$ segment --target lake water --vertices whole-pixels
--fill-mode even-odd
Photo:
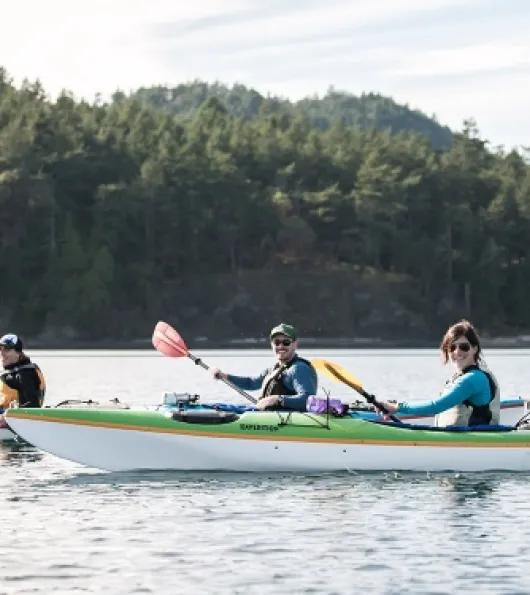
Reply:
[[[0,444],[0,500],[2,504],[0,574],[0,595],[31,593],[179,594],[188,593],[224,595],[307,594],[451,594],[455,593],[530,594],[530,477],[525,474],[359,474],[351,473],[299,476],[281,475],[160,473],[110,474],[64,461],[27,446]],[[153,352],[29,352],[46,374],[48,385],[47,405],[69,398],[107,400],[115,397],[133,404],[158,404],[163,391],[200,393],[205,401],[245,402],[241,396],[186,359],[170,359]],[[302,356],[327,358],[347,368],[362,381],[365,388],[379,397],[416,400],[435,397],[452,369],[441,366],[437,351],[301,351]],[[487,362],[501,384],[504,397],[530,394],[530,351],[491,351],[486,352]],[[256,373],[272,361],[269,352],[197,351],[205,363],[235,373]],[[324,380],[331,394],[352,401],[359,396],[344,386]]]

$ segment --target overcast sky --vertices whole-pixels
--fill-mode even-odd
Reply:
[[[452,128],[460,130],[463,119],[475,117],[482,136],[495,145],[530,146],[530,0],[89,0],[10,0],[1,8],[0,61],[19,85],[22,78],[40,78],[52,98],[63,88],[90,100],[99,92],[105,97],[118,88],[125,91],[154,84],[174,85],[197,78],[211,82],[242,83],[264,94],[271,93],[295,99],[314,94],[324,94],[330,86],[357,94],[373,91],[418,108]]]

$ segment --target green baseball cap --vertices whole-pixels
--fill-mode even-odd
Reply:
[[[274,336],[282,334],[289,337],[294,341],[298,340],[297,339],[297,334],[295,329],[293,326],[285,324],[286,323],[282,323],[272,329],[269,336],[270,336],[271,340]]]

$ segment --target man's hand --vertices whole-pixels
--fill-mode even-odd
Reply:
[[[270,396],[269,396],[259,400],[257,404],[258,409],[263,410],[267,408],[274,407],[278,402],[278,398],[276,395],[272,395]]]
[[[222,379],[227,380],[227,375],[218,368],[212,368],[211,367],[210,372],[215,379]]]

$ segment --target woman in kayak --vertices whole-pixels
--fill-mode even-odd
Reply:
[[[10,407],[12,403],[17,403],[21,407],[39,408],[43,405],[46,387],[44,376],[37,365],[30,360],[24,352],[22,341],[16,334],[6,334],[0,338],[0,357],[3,370],[0,374],[0,426],[5,425],[3,418],[2,411]]]
[[[226,374],[217,368],[212,368],[211,373],[216,378],[226,378],[242,390],[255,390],[262,389],[257,405],[260,410],[269,409],[282,409],[296,411],[306,411],[307,400],[309,396],[316,394],[318,381],[316,371],[310,362],[298,356],[296,352],[298,344],[296,330],[290,325],[283,323],[273,328],[269,335],[271,345],[277,361],[273,367],[265,369],[257,376],[251,377]]]
[[[462,320],[448,329],[441,343],[442,360],[445,365],[450,360],[455,366],[457,371],[447,382],[439,398],[428,402],[413,403],[401,402],[383,402],[389,413],[402,413],[410,415],[436,415],[434,425],[441,427],[452,425],[466,426],[487,425],[498,425],[500,420],[500,393],[498,384],[495,378],[485,365],[481,355],[481,347],[477,332],[470,322]]]

